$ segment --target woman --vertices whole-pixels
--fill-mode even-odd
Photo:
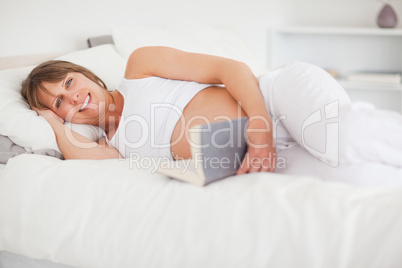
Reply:
[[[249,118],[247,135],[249,143],[247,153],[237,174],[263,171],[274,172],[276,160],[276,150],[273,132],[273,123],[262,94],[258,80],[244,63],[225,58],[195,53],[190,53],[166,47],[143,47],[134,51],[128,60],[123,80],[117,91],[108,92],[103,82],[88,70],[70,63],[54,61],[44,63],[35,68],[24,82],[22,93],[32,107],[49,122],[55,133],[60,150],[66,159],[97,159],[127,157],[138,149],[145,155],[171,157],[178,159],[191,157],[188,136],[189,128],[199,124],[220,121],[224,119],[246,116]],[[88,124],[101,127],[107,135],[95,143],[74,132],[76,142],[72,141],[64,124],[65,120],[75,123]],[[136,147],[132,145],[145,137],[153,141]],[[152,130],[151,136],[143,135],[144,126],[150,126],[146,131]]]

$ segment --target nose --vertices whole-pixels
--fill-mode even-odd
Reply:
[[[79,97],[79,91],[77,90],[75,91],[70,91],[68,96],[71,103],[72,104],[74,105],[78,103]]]

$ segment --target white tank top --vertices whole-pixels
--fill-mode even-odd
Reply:
[[[123,78],[117,90],[121,93],[124,98],[124,105],[119,125],[117,130],[110,141],[106,138],[108,144],[116,148],[125,158],[132,157],[136,158],[141,157],[161,157],[173,160],[170,149],[171,138],[174,128],[181,116],[184,108],[197,93],[203,89],[212,86],[211,84],[202,84],[194,82],[167,79],[158,77],[150,77],[141,79],[127,79]]]

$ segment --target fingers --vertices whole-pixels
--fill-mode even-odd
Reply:
[[[40,116],[44,117],[48,122],[52,124],[53,122],[62,123],[64,124],[65,120],[58,115],[53,111],[49,109],[42,109],[42,110],[35,108],[33,108],[34,112],[35,110],[39,117]]]
[[[30,109],[34,111],[39,115],[38,109],[30,105]]]
[[[245,174],[245,173],[262,172],[275,172],[275,169],[277,160],[276,156],[276,152],[273,150],[268,153],[265,157],[258,157],[254,154],[249,152],[248,151],[236,173],[236,175]],[[253,155],[255,156],[250,156]]]
[[[261,169],[258,171],[269,172],[275,172],[276,162],[276,155],[277,154],[273,155],[269,158],[264,158],[262,162]]]
[[[246,153],[246,154],[241,164],[236,173],[236,175],[244,174],[248,172],[250,164],[249,166],[249,153]]]
[[[30,107],[31,109],[36,112],[38,116],[44,115],[42,114],[47,110],[49,109],[43,109],[41,110],[35,107],[31,106]]]

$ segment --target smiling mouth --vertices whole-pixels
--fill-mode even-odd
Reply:
[[[90,99],[90,95],[89,92],[82,106],[79,111],[80,112],[84,110],[88,104]]]

